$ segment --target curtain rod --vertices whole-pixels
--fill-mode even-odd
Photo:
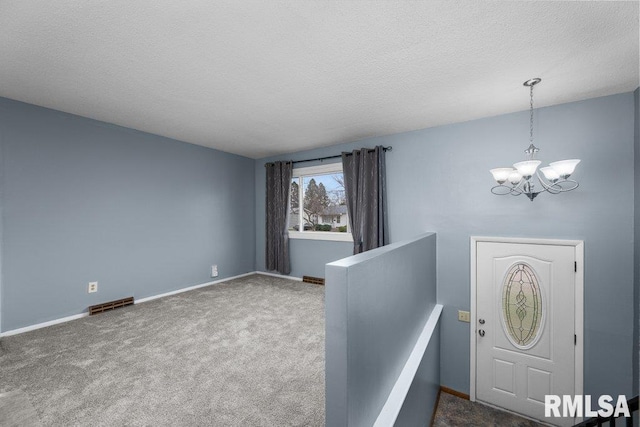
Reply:
[[[343,157],[340,153],[339,155],[328,156],[311,159],[292,161],[293,164],[300,163],[316,161],[322,161],[330,159],[339,158]],[[389,147],[383,147],[384,152],[385,151],[392,151],[392,146],[387,146]],[[374,149],[370,149],[367,151],[371,152],[375,150]],[[348,153],[349,156],[353,153]],[[264,165],[266,166],[268,163]]]

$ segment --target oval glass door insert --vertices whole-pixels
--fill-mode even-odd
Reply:
[[[513,265],[508,271],[503,282],[502,297],[502,316],[503,326],[508,338],[514,346],[520,349],[527,349],[532,347],[536,344],[543,329],[543,300],[538,278],[532,267],[523,262]]]

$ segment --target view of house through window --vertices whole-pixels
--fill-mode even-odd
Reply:
[[[291,190],[289,221],[289,230],[303,232],[322,232],[345,233],[350,232],[349,228],[344,187],[344,182],[341,164],[316,167],[294,169]]]

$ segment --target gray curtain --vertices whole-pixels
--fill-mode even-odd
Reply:
[[[291,183],[293,166],[292,162],[277,162],[266,164],[266,270],[275,270],[282,274],[290,274],[290,267],[288,230],[288,219],[290,187]]]
[[[342,158],[346,199],[350,225],[354,241],[354,254],[386,245],[388,238],[386,213],[385,152],[381,145],[372,150],[364,148],[360,150],[355,150],[351,153],[342,153]]]

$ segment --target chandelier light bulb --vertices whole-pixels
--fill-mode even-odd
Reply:
[[[515,186],[522,180],[522,175],[516,171],[514,171],[509,175],[508,179],[511,184]]]
[[[491,169],[490,171],[493,176],[494,180],[499,184],[504,184],[507,180],[512,172],[514,171],[513,168],[494,168],[496,169]]]
[[[540,170],[544,175],[546,179],[552,183],[556,183],[560,176],[557,171],[550,166],[548,166],[540,169]]]
[[[554,169],[562,179],[567,179],[574,171],[577,165],[581,161],[578,159],[570,159],[568,160],[564,160],[550,163],[550,167]]]
[[[527,161],[520,162],[513,164],[514,167],[522,177],[528,180],[535,172],[537,168],[542,162],[538,160],[529,160]]]

